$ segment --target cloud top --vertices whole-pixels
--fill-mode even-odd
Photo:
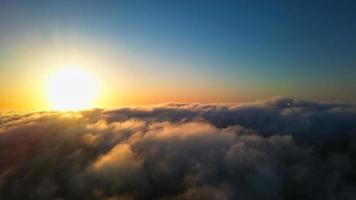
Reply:
[[[0,196],[5,199],[252,199],[356,199],[356,173],[356,106],[351,104],[318,102],[285,98],[274,98],[256,102],[237,104],[193,104],[171,103],[147,107],[133,107],[114,110],[95,110],[69,113],[53,112],[21,113],[0,113]]]

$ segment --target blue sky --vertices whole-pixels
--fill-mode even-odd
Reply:
[[[33,41],[43,44],[48,48],[55,46],[55,37],[70,38],[71,43],[76,38],[83,38],[90,43],[103,44],[106,48],[123,50],[142,59],[145,64],[128,69],[132,74],[147,70],[154,79],[159,79],[161,75],[166,78],[161,80],[167,85],[183,85],[178,74],[192,74],[184,76],[193,88],[197,84],[196,94],[204,85],[216,89],[209,91],[211,95],[200,99],[204,101],[214,100],[215,92],[222,91],[228,93],[226,101],[234,101],[280,95],[331,100],[356,101],[356,95],[350,92],[356,88],[355,78],[356,72],[356,3],[349,1],[253,1],[241,1],[25,1],[2,1],[0,8],[0,68],[4,76],[8,72],[9,64],[22,57],[20,49]],[[116,65],[105,67],[107,71],[115,73]],[[19,70],[27,67],[18,65]],[[155,84],[147,84],[155,88]],[[200,97],[193,99],[199,101]]]

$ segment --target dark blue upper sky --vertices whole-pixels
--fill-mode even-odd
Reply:
[[[145,66],[137,67],[159,74],[162,70],[166,76],[178,79],[171,71],[194,74],[190,78],[201,76],[199,83],[189,80],[192,85],[208,82],[209,87],[215,87],[221,90],[231,91],[231,101],[241,96],[240,91],[250,91],[250,97],[257,98],[267,96],[286,95],[326,99],[356,100],[356,95],[351,91],[356,89],[356,1],[305,0],[293,1],[276,0],[272,1],[263,0],[217,1],[81,1],[0,1],[0,51],[2,59],[6,60],[9,55],[16,54],[16,47],[23,45],[31,38],[47,42],[53,40],[53,32],[59,33],[64,37],[81,36],[100,43],[105,43],[114,48],[126,48],[131,53],[151,58],[165,60],[169,63],[181,63],[176,66],[163,65],[163,67]]]

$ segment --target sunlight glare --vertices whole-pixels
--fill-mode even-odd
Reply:
[[[56,72],[53,76],[49,78],[47,85],[47,95],[49,103],[51,108],[57,110],[73,110],[86,109],[94,106],[94,101],[97,95],[98,91],[98,84],[94,78],[84,71],[76,68],[67,68]]]

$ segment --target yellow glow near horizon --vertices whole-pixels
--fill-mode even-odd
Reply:
[[[74,110],[85,109],[90,108],[94,106],[94,102],[98,94],[98,83],[94,78],[84,71],[77,68],[66,68],[62,69],[55,73],[49,79],[47,83],[47,91],[46,91],[49,104],[52,109],[59,110]]]

